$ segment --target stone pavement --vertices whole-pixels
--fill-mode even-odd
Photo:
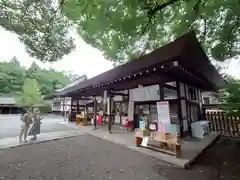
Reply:
[[[20,131],[20,123],[21,123],[20,119],[20,115],[0,115],[0,140],[4,138],[13,137],[15,137],[19,135]],[[60,123],[64,121],[64,119],[60,116],[53,115],[49,114],[51,115],[43,115],[43,117],[41,127],[41,133],[48,133],[62,131],[72,130],[74,128],[67,126],[66,126],[63,124]]]
[[[112,129],[112,134],[108,134],[107,126],[98,126],[98,129],[92,131],[93,127],[94,126],[85,126],[83,127],[79,127],[80,130],[86,133],[102,139],[104,139],[114,143],[122,145],[131,149],[142,153],[159,159],[166,162],[179,167],[184,168],[188,168],[192,162],[194,162],[198,156],[202,154],[203,151],[207,148],[219,137],[219,133],[211,133],[203,139],[187,138],[185,138],[183,143],[181,147],[182,153],[181,157],[180,158],[176,158],[176,157],[168,154],[155,151],[140,147],[136,147],[135,136],[133,132],[127,132],[123,130],[118,126],[113,126]],[[75,125],[70,123],[69,123],[69,125]]]
[[[85,134],[71,138],[35,144],[32,145],[0,150],[0,180],[25,180],[29,179],[46,180],[108,180],[112,179],[115,180],[193,180],[216,180],[210,177],[213,171],[208,167],[200,167],[190,170],[186,170],[173,167],[157,159],[141,153],[96,137]]]
[[[84,134],[84,132],[79,130],[73,130],[63,131],[47,133],[43,133],[39,135],[37,141],[31,141],[31,140],[26,143],[23,143],[19,144],[19,137],[12,137],[0,139],[0,149],[2,149],[14,147],[27,145],[37,143],[44,142],[52,140],[55,140],[63,138],[67,138],[76,136]],[[29,136],[28,139],[30,138]]]

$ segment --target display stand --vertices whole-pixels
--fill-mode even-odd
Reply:
[[[144,147],[152,150],[169,154],[176,156],[178,159],[181,155],[181,143],[179,135],[180,133],[180,126],[175,124],[171,124],[170,122],[169,109],[168,102],[164,101],[166,102],[159,102],[157,103],[158,113],[158,120],[149,123],[146,117],[140,117],[139,121],[140,127],[140,128],[135,130],[136,141],[136,145],[140,147]]]
[[[88,117],[83,113],[79,114],[77,114],[76,117],[76,125],[80,126],[84,126],[88,125]]]
[[[181,156],[181,143],[180,138],[176,133],[175,135],[167,133],[156,131],[148,132],[148,130],[140,129],[136,129],[135,133],[136,139],[136,145],[139,147],[143,147],[157,151],[162,152],[176,156],[177,158]],[[146,136],[148,139],[148,141],[146,145],[144,145],[142,144],[143,140]]]

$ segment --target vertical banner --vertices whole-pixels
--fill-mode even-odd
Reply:
[[[104,105],[107,104],[107,90],[104,90],[103,99],[103,103]]]
[[[130,101],[128,107],[128,119],[129,121],[133,121],[134,117],[134,102]]]
[[[164,132],[168,131],[167,130],[167,129],[166,125],[171,123],[170,120],[169,102],[167,101],[160,101],[162,102],[157,102],[157,106],[158,122],[158,130]]]
[[[103,102],[103,108],[102,111],[103,109],[103,114],[106,114],[107,112],[107,90],[104,90],[103,99],[102,104]]]

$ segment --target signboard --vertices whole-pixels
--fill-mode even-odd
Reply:
[[[141,145],[145,147],[147,147],[149,137],[143,137]]]
[[[161,102],[157,102],[157,106],[158,120],[158,130],[162,132],[165,132],[166,134],[167,130],[166,125],[169,124],[170,124],[170,117],[169,106],[169,102],[167,101],[163,101]]]
[[[170,115],[169,106],[169,102],[167,101],[163,101],[161,102],[157,102],[157,108],[158,118],[158,122],[170,124]]]

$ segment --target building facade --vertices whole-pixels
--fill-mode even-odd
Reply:
[[[202,92],[202,103],[207,105],[210,104],[219,104],[219,100],[217,94],[218,93],[212,92]]]
[[[77,84],[83,81],[87,80],[87,76],[85,75],[84,75],[80,77],[72,83],[65,86],[64,88],[58,89],[55,91],[54,96],[52,102],[52,112],[58,114],[65,114],[63,113],[69,111],[72,102],[71,101],[71,97],[63,97],[62,98],[61,93],[65,91],[64,90],[76,85]]]
[[[21,113],[21,108],[19,108],[16,104],[15,99],[12,97],[0,97],[0,114],[17,114]]]
[[[97,95],[104,97],[99,110],[94,110],[94,117],[101,111],[108,121],[108,129],[110,134],[113,119],[117,117],[125,117],[134,124],[133,129],[140,127],[140,121],[146,118],[148,123],[158,123],[160,129],[164,123],[177,126],[173,127],[179,127],[179,134],[182,136],[187,136],[191,134],[191,124],[201,119],[202,99],[201,92],[216,91],[225,83],[215,68],[210,62],[197,40],[196,36],[192,33],[188,33],[171,43],[135,60],[115,68],[83,82],[79,83],[74,86],[64,90],[63,96],[67,97],[71,97],[74,104],[71,108],[74,113],[72,117],[75,120],[77,115],[81,110],[80,101],[86,97],[94,99]],[[119,97],[117,101],[115,100],[117,96],[122,96],[122,98]],[[165,108],[165,112],[158,113]],[[160,120],[159,116],[166,116]]]

